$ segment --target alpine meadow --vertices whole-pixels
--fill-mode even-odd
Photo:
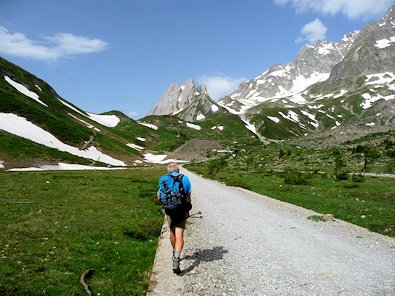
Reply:
[[[254,78],[246,79],[236,89],[217,99],[210,97],[208,87],[189,77],[182,84],[172,83],[142,119],[136,120],[116,109],[99,114],[89,112],[64,98],[47,82],[5,58],[0,58],[0,295],[86,295],[79,278],[85,271],[90,270],[86,280],[94,295],[146,295],[153,283],[150,279],[164,220],[164,213],[156,195],[160,176],[166,173],[166,164],[176,162],[199,175],[233,187],[237,187],[318,212],[307,218],[321,224],[342,220],[391,239],[395,236],[395,5],[377,22],[367,23],[359,30],[348,32],[337,42],[320,40],[302,47],[290,63],[273,65]],[[58,67],[55,62],[47,67]]]

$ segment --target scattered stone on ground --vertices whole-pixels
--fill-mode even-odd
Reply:
[[[167,157],[170,159],[174,159],[189,160],[187,161],[194,160],[204,160],[209,158],[209,155],[213,155],[213,150],[217,149],[223,149],[223,145],[218,142],[219,141],[206,140],[192,139],[187,142],[183,145],[178,148]]]

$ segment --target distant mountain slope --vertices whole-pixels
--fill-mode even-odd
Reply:
[[[157,128],[161,132],[156,134],[157,140],[156,145],[151,148],[154,150],[164,152],[172,151],[181,146],[190,140],[195,139],[212,140],[217,142],[226,147],[237,147],[245,145],[258,144],[259,140],[255,134],[245,128],[245,123],[241,121],[239,117],[232,114],[227,113],[225,114],[212,114],[200,122],[188,122],[171,115],[163,115],[161,116],[153,115],[140,119],[140,121],[151,124]]]
[[[58,151],[75,155],[72,159],[77,162],[86,164],[85,158],[93,162],[121,166],[130,164],[136,159],[142,157],[142,153],[126,145],[139,142],[133,134],[139,135],[151,133],[151,129],[143,126],[119,112],[99,115],[83,111],[58,95],[55,90],[42,80],[0,57],[0,131],[2,139],[7,139],[11,142],[15,142],[10,134],[27,139],[19,142],[25,145],[33,145],[32,142],[43,145],[42,152],[29,155],[28,151],[19,144],[13,148],[24,150],[24,159],[15,160],[16,151],[12,151],[13,147],[4,143],[0,148],[0,160],[8,159],[13,163],[23,165],[36,162],[38,157],[45,162],[61,161],[68,158]],[[121,128],[128,124],[127,132]]]
[[[228,96],[220,99],[219,104],[225,107],[235,113],[243,113],[246,109],[264,102],[281,98],[288,97],[291,102],[296,103],[304,103],[305,101],[298,94],[303,91],[309,86],[320,81],[326,80],[329,76],[333,66],[342,60],[352,45],[353,42],[358,35],[357,31],[346,35],[337,43],[333,42],[319,41],[313,46],[305,46],[298,54],[295,60],[287,64],[281,65],[275,65],[257,77],[241,84],[238,89]]]
[[[203,88],[194,88],[193,82],[189,83],[189,88],[197,91],[191,96],[184,92],[188,104],[176,115],[149,116],[138,121],[131,119],[119,111],[110,111],[99,115],[87,112],[72,104],[58,95],[55,90],[44,81],[4,59],[0,58],[0,169],[7,169],[17,167],[38,166],[60,162],[94,165],[126,166],[140,164],[144,161],[152,162],[152,155],[159,152],[168,154],[192,139],[206,139],[217,141],[219,146],[234,146],[259,143],[256,136],[247,129],[239,117],[231,114],[211,100]]]
[[[312,132],[335,129],[341,125],[348,125],[374,131],[376,126],[395,126],[395,118],[395,5],[378,24],[369,24],[363,30],[345,35],[338,43],[323,42],[319,41],[313,46],[306,46],[300,51],[295,60],[285,65],[275,65],[256,78],[241,84],[237,90],[230,95],[222,98],[218,103],[233,113],[237,114],[261,135],[269,139],[283,140],[308,134]]]

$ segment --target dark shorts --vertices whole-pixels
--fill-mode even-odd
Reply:
[[[170,229],[174,228],[175,227],[185,229],[186,227],[186,223],[188,215],[188,212],[173,216],[171,216],[166,214],[166,218]]]

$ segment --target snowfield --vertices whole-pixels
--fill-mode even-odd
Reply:
[[[204,120],[206,118],[203,114],[199,114],[196,116],[196,120]]]
[[[85,150],[81,150],[75,147],[66,144],[57,139],[56,137],[24,118],[10,113],[0,113],[0,129],[10,133],[27,139],[39,144],[75,155],[81,157],[105,163],[116,166],[127,166],[123,161],[115,159],[110,156],[98,151],[96,147],[92,146]]]
[[[218,126],[214,126],[211,128],[212,130],[217,129],[221,131],[225,128],[224,127],[220,125],[216,125]]]
[[[267,116],[267,118],[275,122],[275,123],[279,123],[280,121],[280,119],[276,117],[271,116]]]
[[[217,112],[219,110],[218,106],[214,105],[211,105],[211,108],[213,112]]]
[[[100,129],[97,128],[91,124],[81,119],[70,113],[67,114],[72,117],[86,125],[88,128],[92,128],[97,131],[100,132]]]
[[[158,127],[155,125],[147,123],[141,122],[138,121],[139,124],[145,126],[154,130],[158,130]]]
[[[92,113],[87,112],[89,118],[95,121],[104,126],[110,127],[114,127],[117,126],[120,121],[120,119],[115,115],[99,115]]]
[[[131,143],[128,144],[126,144],[127,146],[134,149],[138,151],[140,151],[144,149],[145,148],[138,145]]]
[[[82,115],[86,117],[87,117],[87,115],[83,113],[68,103],[58,98],[60,102],[69,108]]]
[[[395,42],[395,36],[391,37],[389,38],[391,39],[385,39],[377,40],[376,43],[375,47],[377,47],[381,49],[391,46],[392,45],[390,44]]]
[[[165,158],[168,156],[164,154],[160,155],[155,155],[151,153],[146,153],[148,154],[144,154],[144,161],[150,163],[164,164],[172,162],[185,163],[189,161],[179,160],[169,159],[165,160]]]
[[[383,96],[379,95],[381,94],[377,94],[374,96],[368,93],[365,93],[361,95],[364,99],[364,100],[360,105],[363,109],[367,109],[371,107],[373,103],[381,99],[388,100],[390,100],[395,99],[395,95]]]
[[[186,123],[187,127],[197,130],[201,130],[201,127],[198,125],[196,125],[188,122]]]
[[[368,75],[365,76],[367,77],[365,81],[366,85],[378,85],[376,84],[382,85],[389,84],[395,80],[395,74],[390,72],[386,72],[382,73],[379,73]]]
[[[45,106],[48,107],[48,105],[47,105],[40,100],[38,95],[36,93],[29,90],[23,85],[19,83],[14,81],[10,78],[8,76],[4,76],[4,79],[11,85],[21,93],[28,97]]]
[[[120,119],[115,115],[100,115],[92,113],[86,112],[86,114],[83,113],[74,107],[70,104],[60,99],[59,100],[60,102],[69,108],[78,113],[100,124],[104,126],[110,127],[114,127],[117,126],[120,121]],[[69,115],[74,116],[69,113]],[[77,119],[81,121],[81,120],[77,118]]]
[[[14,168],[9,170],[10,172],[23,171],[23,172],[28,171],[38,171],[59,170],[113,170],[126,169],[124,168],[120,168],[98,167],[88,166],[76,164],[58,163],[58,165],[43,165],[38,168],[34,167],[26,168]]]

